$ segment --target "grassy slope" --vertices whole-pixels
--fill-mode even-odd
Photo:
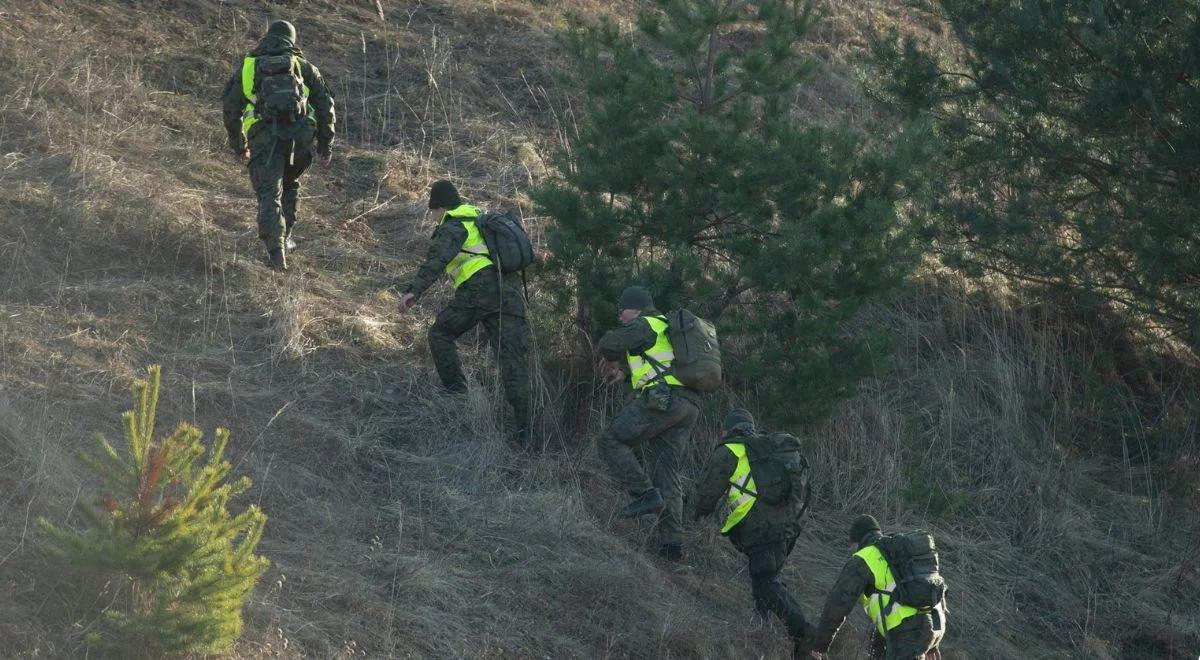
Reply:
[[[494,369],[471,347],[466,361],[482,384],[468,398],[469,416],[436,394],[424,343],[426,324],[447,293],[442,287],[411,316],[398,317],[386,288],[410,274],[430,227],[420,212],[428,181],[450,174],[476,199],[528,208],[522,192],[545,173],[543,160],[569,132],[574,107],[551,83],[562,2],[385,2],[387,21],[381,23],[371,2],[315,0],[294,7],[306,52],[334,84],[345,117],[335,165],[307,176],[297,267],[284,278],[262,267],[246,176],[225,153],[216,97],[237,57],[252,44],[273,6],[187,0],[171,4],[137,1],[32,3],[36,10],[0,10],[0,385],[0,640],[23,656],[74,656],[96,605],[38,556],[31,520],[42,514],[60,521],[91,484],[68,457],[94,429],[114,435],[130,381],[151,360],[165,365],[163,425],[180,418],[234,429],[233,455],[271,519],[262,549],[275,564],[255,595],[238,657],[744,657],[750,651],[785,658],[780,632],[755,625],[741,561],[707,526],[693,531],[694,569],[673,574],[640,552],[648,529],[611,519],[618,497],[597,473],[589,438],[615,403],[604,393],[580,415],[561,411],[562,375],[538,383],[550,446],[540,458],[513,456],[495,432]],[[935,528],[955,590],[951,657],[1128,657],[1196,644],[1197,578],[1181,534],[1164,534],[1164,518],[1196,530],[1194,483],[1166,493],[1167,473],[1118,464],[1071,444],[1098,401],[1082,381],[1094,356],[1062,320],[942,284],[930,285],[874,319],[903,329],[896,375],[869,386],[820,430],[823,485],[817,512],[788,572],[812,613],[844,557],[842,530],[851,512],[871,508],[887,520]],[[852,87],[836,77],[823,77],[805,102],[862,112]],[[820,32],[823,52],[835,54],[855,38],[851,11]],[[552,360],[564,331],[541,323],[536,359]],[[932,469],[955,475],[933,489],[922,476]],[[844,636],[845,657],[854,657],[858,633]],[[570,4],[595,12],[600,2]]]

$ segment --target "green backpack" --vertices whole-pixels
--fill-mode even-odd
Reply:
[[[289,54],[256,57],[254,62],[255,70],[254,75],[255,113],[258,118],[279,125],[291,124],[304,118],[308,111],[300,65],[294,56]]]
[[[811,494],[810,478],[811,468],[803,445],[799,439],[789,433],[776,432],[772,433],[747,436],[741,440],[746,448],[751,476],[755,484],[756,496],[771,506],[794,506],[797,520],[806,512]]]
[[[722,367],[720,350],[715,326],[710,322],[693,314],[688,310],[682,308],[667,313],[664,317],[668,325],[666,331],[674,353],[674,358],[669,372],[687,387],[700,392],[711,393],[718,389],[722,380]]]
[[[875,543],[885,558],[892,573],[896,586],[892,593],[898,603],[926,611],[942,602],[946,592],[946,585],[939,571],[939,561],[935,543],[931,534],[923,530],[887,535]]]

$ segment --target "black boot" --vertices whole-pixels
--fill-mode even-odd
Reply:
[[[269,251],[268,256],[271,268],[280,271],[287,271],[287,265],[285,251],[281,248],[276,248]]]
[[[665,503],[656,487],[651,489],[643,493],[631,502],[623,509],[621,514],[623,518],[632,518],[644,515],[659,513],[665,508]]]
[[[521,428],[516,431],[514,437],[515,444],[526,448],[530,447],[532,440],[532,436],[530,430],[527,428]]]

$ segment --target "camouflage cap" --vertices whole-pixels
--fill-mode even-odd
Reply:
[[[652,296],[648,289],[639,285],[634,285],[628,287],[622,291],[618,304],[619,309],[649,310],[654,308],[654,304]]]
[[[296,31],[293,25],[289,22],[285,20],[277,20],[270,24],[267,31],[266,36],[270,36],[283,38],[294,44],[296,40]]]
[[[856,544],[860,543],[864,536],[871,532],[880,532],[881,528],[877,520],[871,515],[862,514],[855,518],[850,528],[850,542]]]
[[[754,428],[755,421],[751,413],[747,410],[743,408],[738,408],[730,411],[725,418],[723,422],[723,429],[726,434],[741,428]]]

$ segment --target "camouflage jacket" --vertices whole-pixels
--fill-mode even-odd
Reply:
[[[462,224],[463,218],[446,217],[435,229],[426,252],[426,257],[414,278],[403,292],[412,294],[418,298],[444,274],[447,264],[457,256],[468,236],[467,230]]]
[[[851,556],[844,566],[827,599],[813,636],[806,642],[806,650],[826,652],[838,630],[851,610],[859,603],[859,599],[874,592],[874,577],[865,561],[856,556]],[[905,633],[929,625],[929,616],[913,616],[903,621],[888,633]],[[883,534],[876,534],[866,539],[865,545],[874,544]]]
[[[794,539],[799,533],[796,512],[789,506],[773,506],[761,500],[755,503],[746,516],[729,532],[728,537],[735,547],[747,553],[757,546]],[[746,436],[744,431],[736,431],[723,437],[710,453],[704,471],[688,501],[693,520],[706,516],[714,512],[730,488],[730,478],[736,469],[738,461],[736,457],[725,445],[731,442],[738,442]]]
[[[318,153],[327,154],[334,140],[336,119],[333,96],[317,68],[302,57],[303,53],[286,40],[271,36],[263,39],[249,56],[274,55],[289,53],[301,58],[301,74],[310,91],[308,99],[315,112],[317,123],[316,142]],[[242,115],[249,100],[245,97],[242,87],[242,66],[239,62],[222,93],[223,121],[228,137],[228,144],[235,154],[240,154],[245,150],[247,137],[242,132]],[[251,132],[259,127],[253,126]]]
[[[657,335],[644,316],[657,316],[658,312],[649,310],[633,320],[618,327],[608,331],[601,337],[597,347],[601,355],[607,360],[625,363],[628,354],[637,354],[648,350],[653,347],[657,340]]]

